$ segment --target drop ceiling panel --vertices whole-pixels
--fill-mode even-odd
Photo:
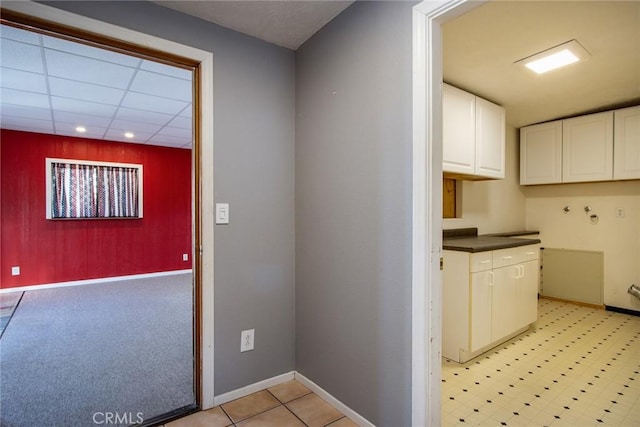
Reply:
[[[105,104],[79,100],[70,98],[52,96],[51,101],[52,107],[57,111],[62,111],[74,113],[94,115],[97,116],[111,116],[116,113],[117,108],[116,106]]]
[[[163,64],[158,63],[153,61],[143,60],[140,65],[140,69],[181,79],[191,81],[192,77],[192,71],[176,67],[168,67]]]
[[[36,108],[28,107],[17,105],[7,104],[3,102],[1,106],[1,112],[0,117],[10,116],[15,117],[31,118],[37,120],[50,120],[52,116],[52,111],[48,108]]]
[[[173,127],[165,126],[157,134],[163,136],[168,136],[182,139],[184,141],[188,141],[192,137],[191,133],[189,129],[177,128]]]
[[[45,53],[47,64],[48,75],[104,86],[122,89],[127,89],[136,70],[132,68],[89,58],[52,50],[46,49]]]
[[[43,36],[43,45],[47,48],[76,55],[75,56],[95,59],[106,62],[118,65],[125,66],[132,68],[137,68],[139,64],[142,60],[136,57],[124,55],[119,53],[82,44],[78,43],[73,43],[66,40],[47,36]]]
[[[1,25],[0,30],[2,52],[0,74],[0,120],[3,128],[35,132],[104,139],[127,142],[146,143],[153,138],[153,143],[190,149],[192,140],[192,70],[171,66],[118,53]],[[79,124],[87,128],[86,133],[77,133],[75,129]],[[160,132],[168,122],[175,128]],[[134,132],[134,138],[125,138],[124,132]]]
[[[3,87],[11,88],[26,91],[34,92],[43,94],[47,94],[47,86],[45,76],[41,74],[24,71],[2,67],[0,71],[2,86]]]
[[[116,119],[129,121],[155,124],[164,125],[168,123],[173,117],[172,115],[159,113],[150,111],[146,111],[134,109],[124,107],[120,107],[115,116]]]
[[[0,28],[0,36],[4,44],[5,39],[18,41],[31,44],[38,45],[40,44],[40,36],[39,34],[23,30],[8,26],[2,25]]]
[[[125,93],[124,90],[103,86],[96,85],[54,77],[49,77],[49,86],[52,95],[76,99],[117,106],[121,101]]]
[[[6,88],[0,88],[0,95],[3,104],[9,104],[29,107],[42,108],[46,109],[50,107],[49,102],[49,98],[47,95],[24,91]]]
[[[177,116],[172,120],[168,123],[168,126],[186,129],[191,130],[192,123],[192,119],[188,117]]]
[[[37,46],[9,40],[3,39],[1,45],[1,62],[3,67],[11,68],[20,70],[33,72],[43,74],[44,72],[41,49]]]
[[[1,122],[3,128],[18,130],[23,130],[35,132],[42,132],[53,133],[53,123],[49,120],[39,120],[30,118],[18,117],[14,117],[6,116],[8,117],[3,117]]]
[[[161,97],[132,92],[128,92],[122,102],[121,106],[135,109],[152,111],[154,112],[167,114],[173,116],[178,114],[189,105],[189,103]]]
[[[56,123],[72,123],[76,126],[82,126],[86,128],[88,133],[92,128],[100,128],[107,129],[112,121],[109,117],[90,115],[70,112],[58,111],[54,111],[54,119]],[[104,130],[100,132],[104,135]]]
[[[150,144],[164,146],[181,146],[186,144],[189,142],[189,138],[180,138],[163,135],[155,135],[148,141]]]
[[[131,85],[130,90],[132,91],[169,98],[182,101],[191,102],[192,85],[190,80],[186,80],[168,76],[161,74],[140,70],[135,76]]]
[[[128,138],[124,136],[124,130],[120,130],[111,128],[106,132],[105,139],[114,141],[139,143],[143,144],[147,142],[154,134],[142,132],[134,132],[134,138]]]
[[[89,138],[102,139],[104,136],[107,129],[106,127],[92,126],[87,128],[86,132],[80,134],[76,131],[76,127],[79,125],[75,122],[55,121],[55,133],[59,135],[64,135],[69,136]]]
[[[162,124],[157,124],[137,122],[128,121],[116,119],[112,121],[111,126],[112,129],[116,129],[124,131],[135,129],[135,133],[145,133],[154,134],[161,130],[163,126]]]

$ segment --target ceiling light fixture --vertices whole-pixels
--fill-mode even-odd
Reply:
[[[131,132],[125,132],[124,135],[126,138],[130,139],[134,137],[135,135]]]
[[[83,126],[77,126],[75,129],[77,132],[82,133],[86,132],[86,128]]]
[[[587,59],[590,55],[583,46],[579,44],[576,40],[572,40],[562,44],[545,50],[515,62],[524,66],[538,74],[540,74],[583,60]]]

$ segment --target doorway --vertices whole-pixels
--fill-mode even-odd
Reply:
[[[189,333],[190,341],[196,345],[193,359],[198,369],[192,370],[194,384],[194,401],[204,408],[212,406],[213,400],[213,352],[211,343],[213,342],[213,283],[212,264],[213,226],[207,221],[200,218],[203,207],[212,205],[212,194],[201,194],[200,189],[203,183],[212,187],[213,175],[207,172],[202,172],[202,166],[209,166],[212,161],[212,131],[210,123],[201,123],[199,117],[208,107],[200,108],[200,100],[211,100],[211,54],[126,30],[116,29],[109,25],[99,25],[77,16],[37,4],[12,4],[7,6],[18,13],[13,15],[3,9],[3,20],[10,19],[15,23],[30,25],[41,31],[50,31],[58,35],[82,39],[86,43],[105,45],[111,50],[132,52],[136,55],[154,58],[164,63],[176,61],[182,66],[194,67],[194,103],[196,107],[194,133],[195,146],[191,158],[191,192],[193,207],[191,211],[192,247],[186,252],[189,259],[193,260],[195,292],[189,305],[195,307],[195,312],[189,316],[192,329]],[[136,40],[147,48],[134,45],[123,40]],[[211,262],[202,262],[203,255],[210,255]],[[202,157],[203,152],[211,155],[206,159]],[[209,322],[201,322],[204,317]],[[103,33],[99,37],[96,32]],[[101,412],[111,412],[107,409]],[[174,52],[165,54],[161,52]]]

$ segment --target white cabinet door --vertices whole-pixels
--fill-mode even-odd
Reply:
[[[636,106],[614,111],[614,174],[613,178],[617,180],[630,179],[640,179],[640,106]]]
[[[475,351],[491,343],[491,329],[492,325],[491,321],[492,307],[492,288],[493,284],[492,280],[493,274],[490,270],[471,274],[471,303],[470,307],[471,313],[471,330],[469,347],[471,352]]]
[[[480,98],[476,97],[476,127],[475,140],[476,144],[475,161],[475,171],[478,176],[500,179],[505,178],[505,112],[504,108]]]
[[[613,180],[613,111],[594,114],[563,120],[563,182],[585,182],[609,180]]]
[[[537,308],[539,280],[539,260],[534,260],[525,262],[519,265],[520,271],[520,276],[518,280],[517,311],[517,317],[515,321],[518,328],[524,327],[536,321],[537,319]]]
[[[451,86],[444,83],[443,88],[443,171],[455,173],[473,175],[475,171],[475,99],[474,95]]]
[[[493,270],[494,276],[492,307],[492,334],[491,341],[496,341],[512,333],[516,330],[514,322],[518,308],[515,302],[517,299],[517,286],[516,284],[519,271],[516,265],[509,265],[509,266],[498,268]]]
[[[520,184],[525,185],[558,183],[562,182],[562,120],[524,127],[520,129]]]

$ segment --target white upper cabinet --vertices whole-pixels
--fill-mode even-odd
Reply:
[[[613,111],[593,114],[563,120],[563,182],[567,183],[574,182],[604,181],[613,179]]]
[[[640,179],[640,106],[626,108],[523,127],[520,130],[520,185],[527,185]]]
[[[614,179],[618,180],[629,179],[640,179],[640,106],[637,106],[628,108],[616,110],[614,114]]]
[[[475,179],[493,178],[497,179],[504,178],[505,113],[503,108],[478,97],[449,85],[443,84],[443,171],[452,175]]]
[[[545,184],[558,183],[562,182],[562,121],[555,121],[546,123],[524,127],[520,129],[520,185]]]

